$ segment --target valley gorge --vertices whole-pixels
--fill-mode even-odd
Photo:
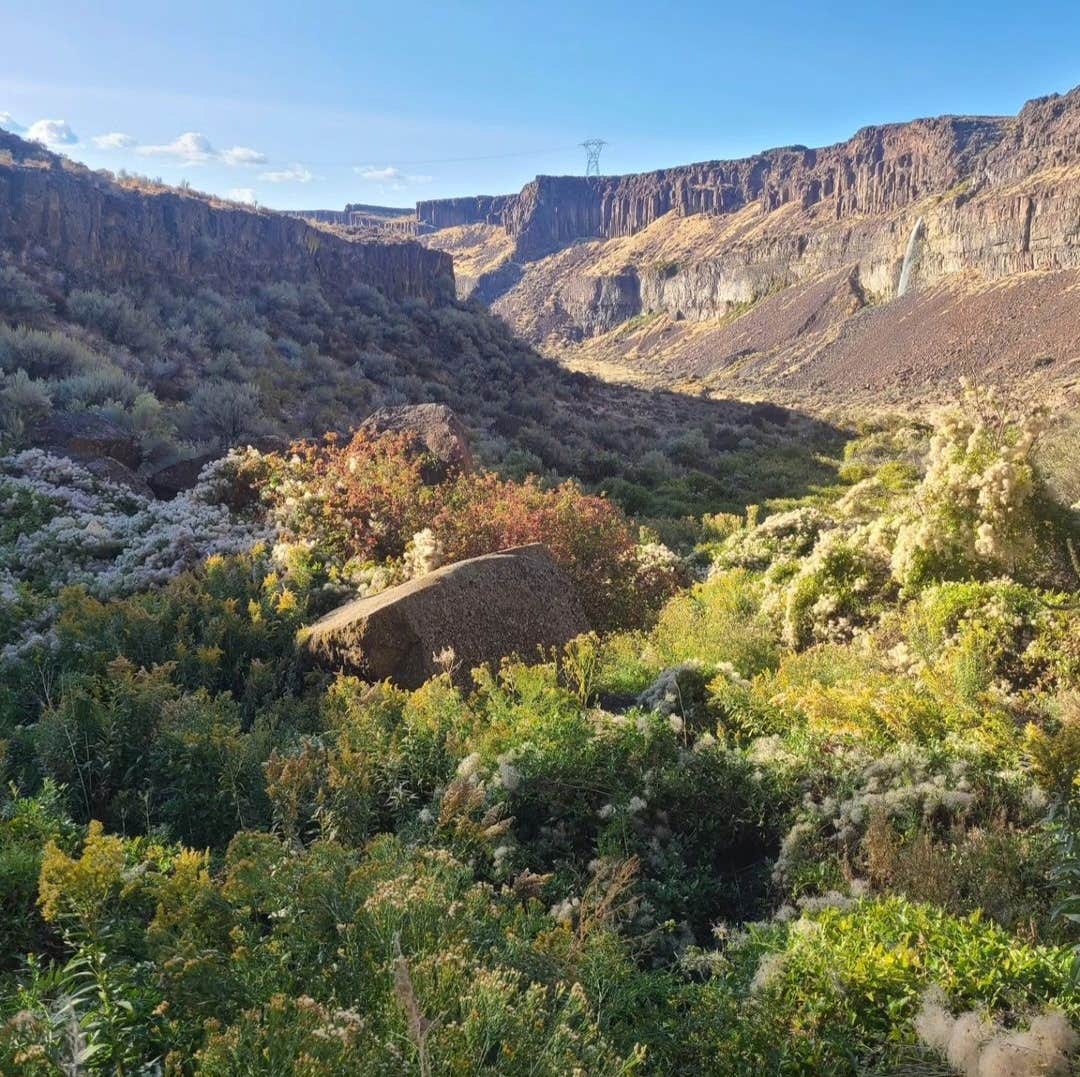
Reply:
[[[1080,281],[1080,90],[1030,101],[1015,117],[946,117],[866,128],[844,143],[817,150],[790,146],[734,161],[719,161],[616,177],[538,177],[515,195],[419,202],[415,216],[425,244],[454,254],[459,292],[489,304],[523,335],[569,359],[598,359],[674,382],[687,375],[706,382],[807,387],[819,368],[856,384],[901,386],[953,374],[961,365],[1014,367],[1020,359],[1009,330],[1016,314],[1049,301],[1068,309],[1072,321],[1034,316],[1031,349],[1065,378],[1075,376],[1077,316],[1069,297]],[[891,351],[886,340],[915,309],[927,332],[952,340],[950,356],[920,342],[868,372],[848,352]],[[1004,315],[996,329],[986,294],[992,288]]]
[[[1041,5],[680,6],[258,5],[107,10],[45,0],[6,20],[0,119],[0,1077],[1080,1077],[1080,91],[1023,99],[1080,77],[1080,5]],[[598,170],[737,153],[795,139],[820,142],[621,175]],[[1015,113],[861,124],[952,109]]]

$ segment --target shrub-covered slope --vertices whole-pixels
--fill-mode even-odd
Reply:
[[[1080,778],[1080,582],[1076,566],[1077,510],[1056,500],[1040,464],[1040,420],[974,396],[930,427],[879,424],[848,444],[837,483],[807,496],[683,523],[679,554],[633,529],[607,498],[481,473],[425,485],[400,439],[364,437],[277,454],[236,453],[167,507],[108,486],[75,465],[32,451],[6,458],[0,492],[10,506],[0,538],[5,643],[0,711],[0,1069],[13,1073],[384,1074],[1064,1074],[1076,1057]],[[414,692],[306,671],[296,658],[295,631],[347,592],[376,589],[437,564],[525,538],[543,540],[582,587],[598,629],[563,650],[477,671],[467,692],[442,674]],[[98,517],[92,551],[72,537]]]
[[[668,515],[745,503],[747,472],[767,456],[776,494],[798,491],[824,474],[813,454],[835,440],[836,430],[790,411],[615,387],[567,371],[538,355],[482,309],[453,303],[447,295],[448,258],[411,243],[345,239],[293,218],[212,201],[203,195],[95,173],[7,134],[0,137],[0,446],[62,445],[93,420],[95,444],[145,474],[181,459],[219,454],[231,445],[273,436],[321,436],[328,431],[351,432],[369,412],[382,405],[435,401],[450,404],[475,434],[482,457],[513,473],[552,472],[603,483],[633,511]]]

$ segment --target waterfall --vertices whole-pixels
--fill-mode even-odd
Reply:
[[[910,287],[912,274],[917,266],[921,242],[925,235],[925,220],[920,216],[911,231],[901,269],[897,293],[898,298],[906,294]]]

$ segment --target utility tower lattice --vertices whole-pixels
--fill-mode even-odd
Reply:
[[[585,149],[587,158],[586,171],[585,176],[600,176],[599,159],[601,151],[609,143],[605,140],[600,138],[590,138],[579,144]]]

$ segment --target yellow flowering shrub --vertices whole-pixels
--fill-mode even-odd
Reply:
[[[72,921],[88,933],[92,933],[104,925],[113,911],[112,907],[124,887],[125,852],[123,839],[105,833],[102,824],[96,820],[90,822],[81,855],[68,857],[53,841],[48,842],[43,852],[39,886],[39,900],[43,916],[49,922]]]

